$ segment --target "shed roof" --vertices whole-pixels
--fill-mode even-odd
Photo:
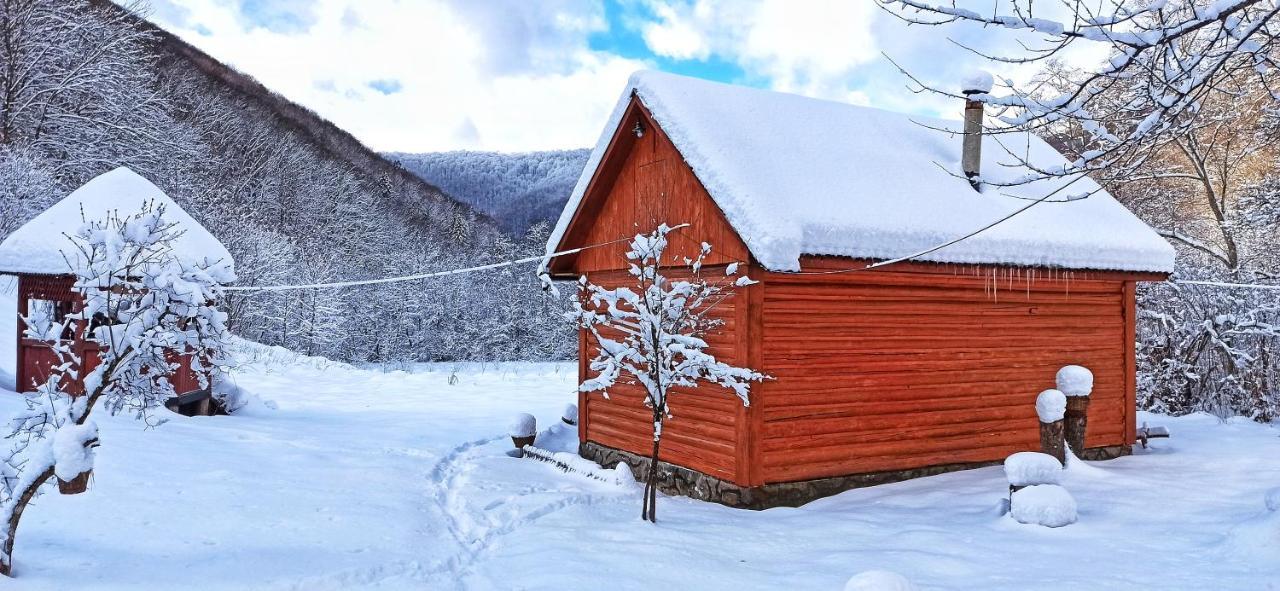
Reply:
[[[961,136],[943,130],[961,130],[961,122],[908,116],[881,110],[643,70],[632,76],[550,238],[548,253],[560,245],[631,99],[635,95],[674,144],[754,256],[766,268],[777,271],[798,271],[800,255],[830,255],[886,260],[909,255],[974,232],[1052,192],[1050,198],[977,235],[915,259],[924,261],[1168,273],[1173,270],[1174,252],[1171,246],[1091,179],[1045,179],[1013,187],[991,186],[1030,174],[1011,152],[1046,170],[1067,165],[1065,158],[1037,136],[1023,133],[984,137],[981,177],[989,182],[979,193],[959,174]]]
[[[188,264],[224,263],[230,270],[233,266],[232,257],[219,241],[154,184],[126,167],[119,167],[94,178],[9,235],[0,245],[0,273],[53,275],[71,273],[64,252],[74,260],[75,248],[67,236],[75,233],[86,220],[104,220],[112,212],[124,216],[139,212],[146,203],[165,206],[165,220],[175,224],[182,233],[173,244],[174,253],[181,262]]]

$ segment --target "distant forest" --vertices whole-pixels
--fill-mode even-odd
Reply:
[[[429,153],[390,153],[388,157],[424,180],[439,187],[451,196],[492,217],[507,231],[519,236],[541,221],[554,224],[584,168],[590,153],[589,149],[568,150],[509,153],[474,151],[460,151]]]
[[[12,66],[0,69],[0,239],[92,177],[125,164],[157,184],[224,242],[235,258],[240,285],[303,284],[390,276],[471,266],[541,252],[548,232],[545,224],[530,234],[505,232],[491,219],[373,152],[343,130],[151,24],[131,10],[105,0],[20,0],[0,6],[0,63]],[[229,296],[226,303],[233,332],[251,340],[342,360],[391,363],[446,360],[504,360],[563,358],[575,350],[576,341],[559,316],[564,306],[541,290],[530,265],[436,280],[337,290],[306,290]]]

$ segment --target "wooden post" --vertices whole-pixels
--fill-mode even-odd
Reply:
[[[1065,466],[1066,461],[1065,446],[1065,427],[1064,414],[1069,404],[1067,397],[1059,390],[1052,389],[1041,392],[1038,396],[1036,402],[1037,413],[1040,423],[1040,442],[1042,452],[1055,458]]]
[[[1040,426],[1040,437],[1041,451],[1056,458],[1060,462],[1065,464],[1066,458],[1065,453],[1064,420],[1058,420],[1048,423],[1041,421]]]
[[[1081,456],[1085,448],[1088,413],[1090,398],[1086,396],[1072,396],[1067,398],[1067,406],[1065,414],[1065,438],[1074,455]]]

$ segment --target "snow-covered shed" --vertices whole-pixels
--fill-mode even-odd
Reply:
[[[176,225],[181,234],[172,245],[174,255],[183,263],[224,265],[231,270],[233,258],[219,241],[154,184],[126,167],[121,167],[97,176],[12,233],[0,243],[0,274],[17,276],[18,314],[60,323],[67,314],[76,312],[80,298],[72,289],[74,282],[70,265],[79,255],[69,237],[87,221],[100,221],[112,214],[127,216],[140,211],[145,204],[165,208],[165,220]],[[24,322],[19,318],[17,325],[17,388],[20,392],[30,390],[47,378],[56,358],[44,343],[28,337]],[[208,392],[201,391],[198,380],[187,360],[183,360],[171,378],[179,397],[171,403],[187,413],[209,411]],[[72,342],[75,350],[91,366],[97,359],[95,344],[85,339],[83,322],[62,336]],[[82,391],[83,384],[69,384],[72,391]]]
[[[713,244],[712,264],[745,263],[757,282],[717,308],[726,324],[711,343],[718,357],[762,371],[776,378],[755,386],[747,409],[732,395],[711,391],[672,398],[673,418],[664,426],[663,459],[674,466],[668,489],[734,505],[756,507],[795,504],[852,487],[997,462],[1013,452],[1038,449],[1035,396],[1053,385],[1058,367],[1084,364],[1096,375],[1085,456],[1111,457],[1128,452],[1135,439],[1135,283],[1162,280],[1173,270],[1172,247],[1088,177],[1003,186],[1028,174],[1013,153],[1047,171],[1067,163],[1052,147],[1031,134],[984,137],[977,189],[960,172],[962,137],[962,124],[653,72],[633,75],[548,243],[548,253],[609,242],[661,224],[690,224],[676,233],[689,254],[703,241]],[[579,431],[582,455],[609,463],[645,457],[652,440],[638,392],[618,387],[609,396],[581,395]],[[555,278],[587,277],[600,285],[626,281],[625,243],[553,258],[547,267]],[[586,378],[589,342],[580,337],[581,374]],[[863,270],[869,263],[910,257],[908,261]]]

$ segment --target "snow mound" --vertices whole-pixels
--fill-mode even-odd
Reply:
[[[894,572],[883,570],[869,570],[858,574],[848,580],[844,587],[844,591],[914,591],[915,588],[908,579]]]
[[[983,70],[973,70],[964,75],[960,81],[960,89],[962,93],[990,93],[994,85],[994,78],[990,73]]]
[[[1094,377],[1091,371],[1084,367],[1076,365],[1069,365],[1062,368],[1057,372],[1056,379],[1057,389],[1069,397],[1089,396],[1093,387]]]
[[[58,428],[53,437],[52,449],[55,475],[62,481],[71,481],[79,475],[93,469],[94,452],[91,447],[86,447],[86,443],[98,438],[98,429],[94,423],[89,422],[82,425],[71,423]]]
[[[1268,511],[1276,512],[1280,512],[1280,486],[1267,491],[1264,496],[1264,504]]]
[[[979,192],[960,173],[943,168],[961,160],[961,122],[917,117],[847,104],[648,71],[632,75],[548,241],[547,254],[557,251],[579,206],[635,94],[651,113],[751,252],[765,268],[777,271],[799,271],[801,255],[824,255],[886,260],[913,255],[964,236],[1017,212],[1001,224],[915,259],[943,263],[998,264],[1075,269],[1172,272],[1174,249],[1091,179],[1040,178],[1017,160],[1026,159],[1041,170],[1063,170],[1069,162],[1049,145],[1033,134],[1015,133],[984,137],[981,177],[990,187]],[[1027,209],[1028,200],[1042,199],[1054,195],[1040,205]]]
[[[1009,484],[1013,486],[1028,486],[1046,484],[1060,484],[1063,466],[1054,456],[1037,452],[1019,452],[1009,456],[1004,463],[1004,470]]]
[[[513,417],[508,427],[508,434],[512,437],[532,437],[536,435],[536,420],[533,415],[525,413],[519,413]]]
[[[1066,399],[1065,395],[1062,391],[1055,389],[1049,389],[1042,392],[1037,396],[1036,403],[1036,410],[1040,421],[1044,423],[1052,423],[1063,419],[1065,415],[1066,403]]]
[[[230,254],[220,242],[159,188],[127,167],[119,167],[94,178],[9,235],[0,245],[0,272],[46,274],[63,274],[71,272],[66,259],[75,260],[79,252],[66,236],[74,233],[87,221],[103,221],[110,215],[128,216],[138,212],[148,203],[165,207],[164,220],[175,225],[182,233],[172,244],[174,256],[184,265],[207,265],[218,264],[233,272],[233,262]]]
[[[1019,523],[1039,525],[1050,527],[1061,527],[1077,521],[1077,506],[1075,500],[1065,488],[1054,483],[1028,486],[1013,493],[1011,497],[1010,516]]]

